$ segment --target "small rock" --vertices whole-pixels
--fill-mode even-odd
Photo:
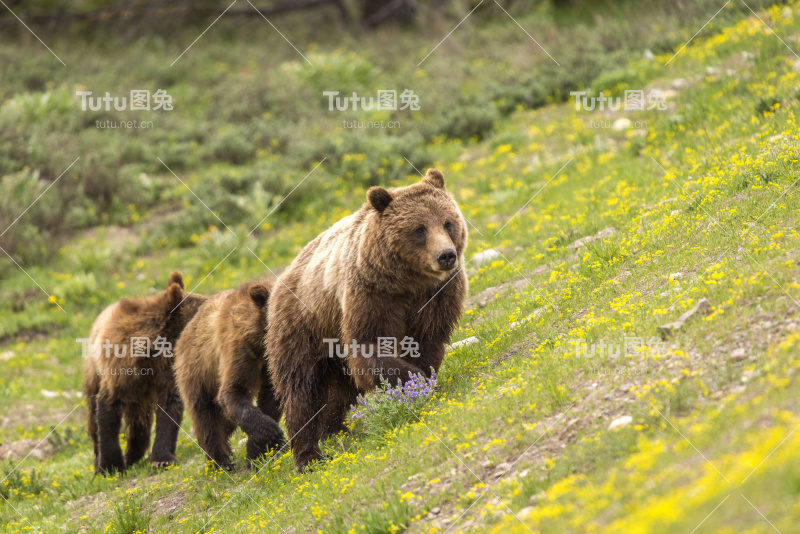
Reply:
[[[681,292],[681,288],[677,287],[679,288],[674,288],[666,291],[659,294],[659,298],[663,300],[670,298],[675,294]]]
[[[5,351],[7,352],[0,353],[0,360],[4,361],[9,360],[15,356],[15,353],[12,351]]]
[[[535,505],[546,497],[546,495],[543,491],[533,495],[529,498],[529,502],[532,506]]]
[[[521,519],[526,518],[534,513],[535,508],[531,506],[529,506],[524,508],[517,513],[517,516]]]
[[[705,298],[701,298],[692,309],[684,313],[675,321],[658,327],[658,331],[663,339],[667,339],[671,335],[681,329],[688,320],[697,314],[706,314],[711,308],[710,302]]]
[[[715,76],[720,74],[720,69],[716,67],[712,67],[708,66],[710,67],[706,67],[706,74],[710,76]]]
[[[451,344],[448,351],[452,351],[464,346],[468,346],[474,344],[479,343],[479,339],[474,336],[458,341]]]
[[[643,53],[644,58],[649,61],[652,61],[656,59],[656,57],[654,53],[650,50],[649,49],[645,49]]]
[[[509,328],[514,329],[518,328],[528,322],[532,319],[536,317],[545,311],[545,307],[540,307],[535,310],[530,314],[524,318],[520,320],[510,323]]]
[[[626,383],[622,385],[618,388],[624,393],[626,393],[632,389],[633,385],[629,383]]]
[[[730,360],[736,362],[744,360],[746,356],[745,350],[742,348],[738,348],[731,352],[730,356]]]
[[[42,441],[31,439],[24,439],[22,440],[10,443],[0,446],[0,460],[5,460],[10,459],[17,460],[21,460],[27,456],[38,460],[42,460],[51,456],[54,452],[53,446],[47,441]]]
[[[475,266],[479,268],[484,265],[501,256],[501,254],[498,250],[494,249],[487,249],[489,250],[480,251],[473,257],[472,262]]]
[[[508,462],[503,462],[497,466],[492,474],[492,478],[499,478],[506,474],[511,467],[511,464],[507,463]]]
[[[689,85],[688,81],[687,80],[682,78],[678,78],[678,79],[673,80],[671,84],[670,85],[671,88],[677,90],[681,90],[686,89]]]
[[[430,512],[430,514],[435,515],[439,515],[441,512],[441,508],[437,506],[438,507],[434,507]]]
[[[51,390],[41,389],[41,394],[46,398],[50,399],[55,398],[59,396],[59,392],[49,391]]]
[[[684,210],[680,209],[675,209],[677,210],[673,210],[670,214],[671,217],[673,217],[680,214]]]
[[[612,128],[615,130],[628,130],[631,126],[631,121],[626,118],[621,118],[613,122]]]
[[[671,89],[667,89],[662,91],[661,90],[661,95],[664,100],[667,101],[671,100],[678,95],[678,91]],[[677,119],[681,117],[680,115],[674,115],[672,118]]]
[[[630,425],[632,422],[632,417],[627,415],[616,419],[608,426],[608,430],[612,430]]]
[[[612,235],[617,232],[617,229],[613,227],[609,227],[591,236],[587,236],[579,239],[567,245],[567,249],[575,249],[586,246],[586,244],[599,239],[603,239]]]

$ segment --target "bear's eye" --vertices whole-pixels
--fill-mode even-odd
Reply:
[[[423,238],[427,235],[427,230],[425,226],[424,225],[420,225],[416,227],[414,231],[414,235],[418,238]]]
[[[451,221],[449,220],[447,220],[444,224],[444,229],[449,233],[451,233],[453,228],[453,225]]]

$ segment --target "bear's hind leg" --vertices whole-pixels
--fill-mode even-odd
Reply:
[[[272,419],[276,422],[280,421],[282,414],[280,403],[276,396],[274,387],[273,387],[267,366],[263,367],[261,379],[261,384],[257,398],[257,406],[260,411]]]
[[[231,459],[231,450],[229,444],[229,438],[235,429],[235,424],[225,417],[222,407],[218,405],[212,396],[204,392],[201,397],[193,402],[192,410],[193,422],[198,443],[206,455],[208,459],[213,461],[217,467],[227,470],[232,470],[234,466]]]
[[[151,462],[154,467],[165,467],[169,465],[173,465],[177,462],[176,453],[176,447],[184,406],[176,386],[165,388],[159,396],[159,402],[156,408],[156,421],[155,436],[151,456]]]
[[[328,386],[326,374],[322,365],[315,365],[309,375],[305,374],[304,370],[297,369],[304,376],[290,377],[284,382],[286,387],[283,393],[282,403],[286,427],[291,441],[291,447],[298,472],[303,472],[310,462],[318,460],[322,457],[319,445],[324,429],[324,422],[321,412],[325,408],[328,395]]]
[[[130,404],[125,408],[126,432],[127,444],[124,459],[126,468],[132,466],[144,457],[150,445],[150,438],[153,413],[150,406],[143,404]]]
[[[119,442],[122,412],[120,403],[111,401],[106,393],[102,392],[96,398],[96,411],[98,434],[98,456],[96,460],[95,473],[104,472],[108,473],[121,472],[125,469],[122,452]]]
[[[97,394],[95,393],[87,398],[88,409],[87,424],[87,430],[93,444],[94,456],[94,466],[96,472],[98,468],[99,448],[99,442],[97,422]]]

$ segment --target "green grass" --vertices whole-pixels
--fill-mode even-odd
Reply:
[[[142,464],[119,479],[92,476],[92,449],[84,430],[82,405],[47,438],[59,452],[43,463],[29,458],[1,486],[0,523],[11,533],[31,528],[17,513],[45,532],[217,531],[432,532],[477,530],[538,532],[690,532],[730,495],[696,532],[770,532],[762,514],[784,533],[798,521],[798,436],[789,437],[744,483],[740,482],[800,423],[798,415],[798,196],[797,73],[793,54],[756,18],[728,9],[669,63],[661,67],[718,7],[698,21],[682,21],[668,45],[652,46],[656,61],[628,57],[622,67],[636,76],[603,76],[595,85],[635,83],[666,90],[677,77],[689,84],[669,98],[669,112],[619,112],[612,116],[648,121],[644,131],[587,128],[590,120],[608,119],[604,112],[576,111],[572,102],[498,112],[491,131],[465,139],[413,129],[418,141],[405,144],[384,134],[365,145],[338,129],[338,115],[312,127],[316,135],[270,145],[269,136],[251,141],[267,153],[235,162],[236,140],[220,141],[215,155],[213,139],[186,140],[204,113],[232,113],[236,106],[198,106],[197,114],[174,114],[177,123],[142,141],[170,151],[163,158],[173,169],[238,235],[232,235],[177,180],[142,154],[132,157],[154,181],[142,202],[86,224],[105,226],[70,238],[46,262],[33,252],[24,267],[67,311],[63,313],[16,267],[3,272],[1,350],[15,353],[3,366],[0,399],[8,409],[0,429],[0,442],[42,438],[80,402],[80,344],[100,308],[121,297],[161,289],[172,269],[180,269],[191,289],[236,247],[196,291],[209,294],[266,273],[248,246],[276,273],[315,235],[358,206],[381,169],[380,183],[403,184],[419,178],[403,156],[419,167],[437,165],[472,224],[468,257],[482,248],[499,247],[505,257],[470,271],[470,294],[513,282],[481,308],[472,300],[453,339],[476,336],[480,342],[449,353],[441,370],[437,393],[412,420],[382,421],[325,442],[326,460],[311,474],[297,475],[288,453],[267,462],[260,471],[212,472],[188,434],[179,435],[178,466],[159,473]],[[386,60],[350,58],[320,46],[309,53],[332,70],[301,71],[315,98],[339,77],[354,84],[403,83],[408,72]],[[626,359],[575,358],[573,340],[618,343],[628,337],[655,338],[657,326],[673,320],[704,297],[713,308],[668,341],[665,357],[648,350]],[[503,65],[480,68],[455,45],[486,37],[507,21],[498,19],[452,36],[459,39],[431,56],[425,78],[444,65],[479,73],[461,92],[479,89]],[[188,94],[213,72],[189,68],[222,52],[201,42],[174,79]],[[758,13],[795,50],[800,5]],[[320,159],[330,157],[320,167],[256,233],[246,234]],[[254,47],[245,55],[220,61],[230,79],[257,56]],[[302,65],[288,52],[274,76],[296,76]],[[618,231],[581,249],[568,244],[612,226]],[[572,19],[558,39],[575,40],[586,28]],[[145,43],[141,71],[161,63]],[[401,34],[398,49],[407,51],[425,47]],[[610,432],[607,425],[626,414],[633,424]],[[743,362],[729,358],[737,347],[746,349]],[[502,478],[495,474],[502,463],[515,464]],[[510,31],[501,40],[530,44]],[[248,202],[227,206],[227,192]],[[45,399],[42,389],[65,394]],[[244,447],[234,445],[241,467]],[[711,462],[706,462],[672,424]]]

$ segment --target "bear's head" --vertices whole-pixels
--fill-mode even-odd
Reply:
[[[176,271],[171,274],[167,284],[166,290],[154,296],[131,299],[124,298],[120,300],[116,309],[116,326],[118,331],[130,333],[136,337],[148,337],[152,340],[159,336],[165,337],[173,343],[197,312],[200,305],[208,299],[203,296],[186,292],[183,283],[181,273]]]
[[[400,267],[394,262],[399,262],[405,269],[417,275],[422,274],[440,281],[464,266],[463,254],[467,244],[467,229],[465,220],[451,194],[446,190],[442,173],[435,169],[429,169],[425,177],[418,183],[405,187],[388,190],[380,187],[373,187],[368,192],[368,207],[377,213],[378,234],[373,242],[378,254],[388,254],[394,268]]]
[[[182,275],[179,271],[174,271],[169,278],[166,291],[160,297],[160,308],[166,311],[165,322],[162,335],[174,342],[189,322],[196,314],[202,304],[206,301],[207,297],[198,294],[187,292],[184,287]]]

